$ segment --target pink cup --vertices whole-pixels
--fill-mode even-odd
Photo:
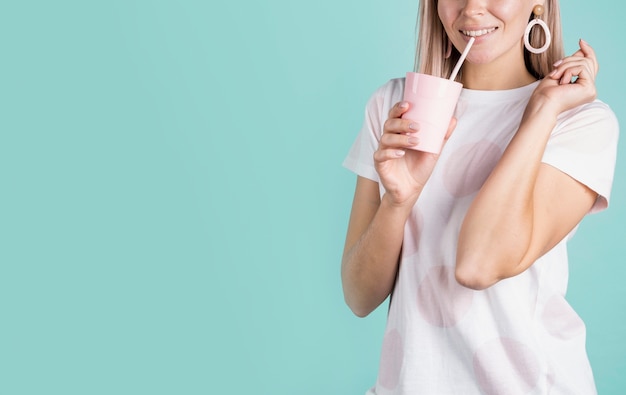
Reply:
[[[402,118],[413,120],[419,125],[418,137],[419,143],[413,149],[438,154],[441,150],[446,133],[462,89],[462,84],[454,81],[420,73],[407,72],[405,81],[404,100],[410,103],[409,110],[403,114]]]

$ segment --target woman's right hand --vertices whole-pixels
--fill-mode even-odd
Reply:
[[[409,108],[409,102],[399,102],[389,111],[389,116],[384,125],[383,134],[380,140],[378,149],[374,154],[375,167],[388,196],[395,205],[413,205],[430,176],[440,155],[411,149],[419,142],[419,124],[414,121],[400,118]],[[445,139],[447,140],[456,126],[456,119],[452,117]]]

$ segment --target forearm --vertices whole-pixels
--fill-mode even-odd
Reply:
[[[404,233],[404,227],[414,202],[401,205],[395,205],[384,195],[374,216],[365,230],[353,244],[346,246],[342,262],[342,281],[346,302],[355,314],[362,317],[367,315],[383,302],[392,290],[395,281]]]
[[[467,212],[459,235],[456,272],[458,280],[464,285],[478,289],[486,288],[501,279],[515,275],[524,270],[524,260],[533,236],[534,220],[536,214],[534,203],[535,189],[542,158],[550,133],[556,122],[556,112],[547,106],[536,105],[528,107],[518,131],[505,151],[502,157],[481,189]]]

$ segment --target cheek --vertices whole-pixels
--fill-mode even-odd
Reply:
[[[513,36],[514,36],[521,40],[523,38],[528,21],[525,19],[519,19],[509,26],[509,30]]]
[[[458,15],[459,11],[455,9],[455,7],[451,4],[449,4],[444,1],[440,1],[437,7],[437,11],[439,18],[447,31],[454,21],[456,15]]]
[[[532,4],[531,6],[515,4],[514,2],[508,2],[507,4],[502,6],[499,10],[498,18],[504,21],[508,21],[507,25],[512,29],[523,33],[526,26],[528,22],[528,19],[532,13]]]
[[[536,0],[518,0],[514,1],[507,0],[503,1],[499,1],[497,6],[498,12],[511,18],[519,17],[523,15],[529,16],[532,11],[533,7],[538,3]]]
[[[452,13],[448,10],[446,11],[442,11],[438,12],[439,18],[446,32],[449,36],[453,33],[452,25],[454,21],[454,17]]]

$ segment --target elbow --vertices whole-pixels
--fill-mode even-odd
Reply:
[[[474,290],[484,290],[494,285],[503,278],[502,273],[502,269],[506,267],[504,262],[494,254],[492,250],[487,251],[474,248],[463,247],[459,246],[456,254],[455,277],[457,283],[464,287]]]
[[[495,284],[497,282],[487,278],[484,276],[462,273],[456,270],[455,274],[456,280],[461,286],[474,290],[484,290]]]
[[[359,310],[350,308],[356,317],[360,318],[364,318],[368,316],[371,312],[371,310]]]
[[[380,303],[376,303],[376,299],[372,297],[372,295],[363,291],[363,287],[359,287],[355,284],[346,282],[344,278],[343,289],[344,301],[353,314],[358,317],[361,318],[367,317]]]
[[[500,279],[493,271],[487,268],[467,262],[458,262],[455,271],[455,279],[460,285],[473,290],[484,290],[497,283]]]
[[[347,265],[343,264],[341,273],[343,294],[345,303],[356,316],[362,318],[366,317],[375,310],[384,302],[391,293],[395,279],[395,271],[388,281],[382,280],[380,275],[369,273],[365,273],[361,270],[356,271],[347,269]]]
[[[359,303],[353,300],[346,295],[344,297],[346,304],[350,309],[354,315],[360,318],[364,318],[368,316],[374,309],[364,305],[363,303]]]
[[[342,271],[341,275],[344,300],[346,304],[353,314],[360,318],[363,318],[369,315],[377,306],[372,298],[368,293],[364,291],[365,285],[348,272],[345,269],[346,265],[342,263]]]

